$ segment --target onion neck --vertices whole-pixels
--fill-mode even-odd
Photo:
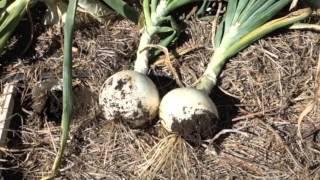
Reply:
[[[218,76],[222,69],[227,59],[228,58],[224,56],[225,49],[223,48],[218,48],[210,59],[210,61],[204,73],[196,84],[196,89],[203,91],[208,94],[210,94],[211,91],[214,86],[216,85]]]
[[[149,51],[146,49],[151,41],[153,36],[157,33],[160,27],[159,26],[164,20],[163,16],[164,17],[166,13],[167,7],[167,1],[165,0],[160,0],[160,1],[155,10],[156,11],[150,13],[149,8],[149,1],[144,1],[144,5],[145,21],[145,25],[143,33],[140,38],[140,41],[137,53],[137,56],[135,61],[134,70],[140,73],[145,74],[148,72],[149,62]]]
[[[230,34],[228,38],[221,43],[219,48],[217,48],[214,54],[211,58],[207,68],[197,84],[196,83],[196,88],[204,91],[209,94],[212,89],[216,84],[217,78],[225,63],[228,58],[234,55],[255,41],[261,38],[267,34],[275,30],[289,25],[300,21],[310,16],[312,12],[310,8],[304,8],[306,9],[301,9],[293,12],[284,17],[279,18],[268,22],[255,29],[243,36],[237,40],[234,40]]]
[[[145,28],[141,36],[139,45],[137,53],[137,55],[134,66],[134,71],[144,74],[146,74],[149,68],[148,69],[149,63],[149,54],[147,49],[145,49],[149,43],[150,43],[151,39],[153,33],[148,33],[148,32]]]

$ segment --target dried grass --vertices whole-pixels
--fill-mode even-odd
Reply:
[[[241,130],[245,136],[234,133],[224,134],[213,142],[205,142],[199,147],[181,143],[175,144],[187,148],[175,157],[184,161],[179,162],[173,159],[174,163],[168,163],[164,170],[155,175],[154,179],[224,179],[228,178],[257,179],[318,179],[320,172],[320,160],[319,105],[305,115],[301,131],[302,140],[297,136],[299,116],[306,106],[320,95],[316,87],[316,76],[320,45],[320,34],[310,31],[281,30],[257,42],[230,60],[219,79],[219,87],[213,91],[212,97],[218,107],[222,120],[220,124],[221,129]],[[115,122],[106,121],[100,117],[100,109],[97,105],[97,94],[100,86],[107,77],[117,71],[130,68],[135,55],[138,38],[138,30],[134,29],[134,25],[123,20],[115,22],[112,26],[104,25],[88,25],[78,26],[74,46],[75,52],[74,69],[75,85],[74,89],[77,100],[67,151],[58,179],[137,179],[137,165],[143,161],[146,153],[162,138],[166,136],[158,123],[148,129],[134,130]],[[16,122],[23,121],[16,127],[12,126],[11,140],[6,148],[1,148],[1,168],[6,178],[23,177],[27,179],[38,179],[49,171],[55,155],[54,145],[58,145],[60,134],[59,120],[48,115],[46,109],[36,115],[32,110],[31,90],[35,84],[44,79],[61,79],[62,53],[60,48],[50,49],[50,42],[60,41],[55,29],[50,29],[37,38],[36,52],[33,56],[3,67],[2,82],[18,77],[19,82],[21,111]],[[202,46],[206,48],[195,49],[171,62],[177,71],[183,84],[192,85],[203,72],[212,53],[211,36],[212,27],[210,22],[193,20],[188,23],[187,33],[177,49],[185,49]],[[156,66],[150,73],[156,75],[155,82],[160,82],[162,76],[173,79],[172,73],[166,67]],[[159,88],[165,88],[166,84],[158,84]]]

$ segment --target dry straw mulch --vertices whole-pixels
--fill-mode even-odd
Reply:
[[[320,62],[320,34],[312,31],[280,30],[258,41],[231,59],[226,65],[219,79],[219,85],[212,93],[212,97],[218,107],[222,119],[219,127],[227,131],[215,141],[204,142],[201,147],[188,145],[187,150],[181,157],[186,159],[188,164],[173,164],[157,175],[156,179],[214,179],[238,177],[242,179],[258,179],[262,178],[279,179],[320,179],[320,138],[319,123],[320,79],[318,66]],[[132,179],[136,177],[136,168],[153,145],[165,136],[156,121],[154,126],[141,130],[132,130],[117,122],[108,122],[102,118],[97,102],[97,95],[100,86],[107,77],[118,71],[131,68],[137,46],[139,34],[134,25],[124,20],[118,20],[111,25],[105,24],[88,24],[77,27],[74,46],[74,73],[75,111],[67,150],[58,179]],[[59,44],[61,38],[57,29],[51,28],[46,30],[37,37],[34,55],[3,67],[3,82],[13,77],[20,77],[19,85],[20,113],[16,115],[11,141],[6,149],[1,149],[3,156],[2,162],[3,176],[7,178],[22,177],[29,179],[38,179],[49,171],[59,144],[61,102],[59,97],[62,92],[43,92],[46,104],[36,112],[32,109],[33,103],[32,90],[40,81],[61,78],[62,70],[62,51],[60,47],[52,49],[51,44]],[[203,72],[213,49],[211,43],[211,22],[190,19],[187,23],[187,30],[177,47],[177,51],[188,51],[188,53],[174,59],[172,64],[184,85],[191,85]],[[171,71],[163,64],[159,63],[151,67],[151,73],[162,94],[174,87],[175,83]],[[301,138],[298,134],[298,120],[305,107],[309,108],[301,124]]]

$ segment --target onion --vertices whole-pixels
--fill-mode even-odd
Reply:
[[[113,75],[106,80],[103,85],[99,97],[99,104],[103,107],[103,111],[106,119],[115,120],[121,120],[128,124],[132,127],[135,128],[143,126],[148,123],[157,116],[159,103],[160,101],[159,94],[156,87],[150,78],[149,78],[143,74],[133,71],[128,70],[119,72]]]
[[[206,137],[211,136],[216,128],[217,121],[219,117],[217,109],[215,105],[208,95],[202,91],[192,88],[179,88],[171,91],[164,96],[160,104],[159,115],[163,126],[167,131],[176,133],[185,137],[187,137],[190,135],[200,135]]]
[[[301,20],[306,18],[311,14],[311,10],[307,8],[292,13],[287,16],[265,23],[267,20],[264,15],[253,17],[260,21],[255,24],[250,25],[250,21],[240,24],[236,21],[229,25],[225,20],[221,24],[216,35],[220,35],[223,37],[216,36],[216,49],[203,75],[201,76],[194,89],[190,88],[183,88],[169,92],[163,99],[160,106],[160,117],[162,125],[170,132],[174,132],[182,136],[192,135],[187,133],[193,133],[195,129],[201,129],[202,130],[199,135],[210,132],[217,122],[219,116],[214,104],[208,95],[216,84],[218,76],[228,59],[259,38],[281,27],[287,26]],[[284,0],[272,3],[275,3],[273,5],[265,6],[266,10],[271,9],[274,5],[278,6],[279,10],[290,2],[289,1]],[[233,11],[227,11],[226,18],[233,19],[236,17],[228,17],[235,15]],[[228,2],[228,9],[233,9],[236,3]],[[194,124],[198,125],[192,129],[185,124]],[[237,10],[237,11],[241,11],[240,4]],[[200,118],[204,122],[198,123]],[[248,32],[247,34],[243,34],[244,30]],[[274,14],[278,11],[276,10],[271,14]],[[292,14],[297,14],[297,16],[292,16]],[[241,17],[237,17],[241,22]],[[245,2],[240,0],[241,4]],[[175,107],[175,111],[171,109]],[[211,121],[212,125],[208,125]],[[247,23],[248,27],[244,25]],[[249,16],[251,14],[247,12]]]
[[[146,75],[148,70],[150,55],[148,50],[146,49],[156,34],[163,33],[170,34],[169,36],[163,39],[161,38],[159,43],[165,46],[174,41],[178,34],[175,28],[167,25],[164,26],[165,22],[171,22],[173,27],[176,23],[170,15],[174,10],[184,5],[194,2],[194,0],[161,0],[157,1],[143,0],[143,10],[145,22],[145,26],[143,29],[134,66],[134,71],[123,71],[115,74],[108,79],[107,79],[102,88],[99,97],[99,102],[103,109],[106,119],[110,119],[115,120],[119,119],[128,124],[134,128],[139,128],[149,123],[157,115],[160,102],[159,94],[154,84]]]
[[[234,0],[228,2],[226,14],[218,28],[215,35],[215,51],[204,73],[196,84],[194,88],[180,88],[172,90],[164,96],[160,104],[159,111],[159,116],[162,126],[168,131],[172,133],[159,141],[150,151],[146,156],[146,161],[139,166],[139,176],[148,178],[144,179],[153,179],[158,172],[162,171],[169,162],[177,164],[182,161],[185,161],[185,157],[179,159],[179,154],[186,152],[185,146],[180,146],[188,140],[193,140],[194,136],[201,137],[194,140],[199,140],[210,137],[216,130],[219,117],[216,107],[208,95],[216,84],[218,76],[223,68],[228,59],[255,41],[267,34],[282,27],[285,27],[308,17],[312,13],[310,8],[299,10],[283,17],[270,21],[270,19],[290,3],[290,0],[267,0],[263,1],[257,0]],[[174,164],[165,168],[178,167]],[[196,144],[202,144],[201,140],[199,143]]]

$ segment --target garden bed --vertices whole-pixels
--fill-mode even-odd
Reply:
[[[225,67],[219,79],[218,88],[214,89],[211,95],[217,106],[221,116],[220,129],[233,129],[233,132],[226,133],[213,142],[204,142],[199,146],[188,146],[189,151],[184,153],[188,163],[175,164],[158,174],[157,179],[216,179],[234,177],[256,179],[260,178],[283,179],[318,179],[320,172],[320,118],[320,108],[316,105],[311,107],[310,102],[319,101],[320,76],[317,72],[320,61],[320,34],[312,31],[280,30],[255,43],[231,59]],[[103,117],[97,102],[99,89],[106,78],[118,71],[132,67],[139,39],[139,31],[134,24],[122,19],[118,19],[99,24],[83,20],[82,24],[77,24],[73,48],[74,104],[74,114],[68,144],[58,179],[134,179],[137,174],[137,166],[144,160],[144,156],[150,149],[164,134],[158,122],[154,121],[154,126],[139,130],[131,129],[121,123],[106,121]],[[61,45],[62,36],[59,28],[55,27],[49,28],[39,27],[32,47],[33,51],[28,53],[24,57],[2,65],[2,82],[18,80],[15,114],[9,134],[9,140],[6,148],[1,148],[2,159],[2,176],[6,179],[18,178],[39,179],[49,172],[59,145],[61,109],[61,91],[46,89],[35,95],[34,90],[38,85],[48,81],[59,84],[62,74],[62,62],[63,56]],[[189,87],[202,74],[213,50],[211,40],[211,21],[189,18],[186,22],[187,29],[180,41],[172,50],[189,52],[175,58],[172,62],[183,84]],[[153,63],[150,73],[162,95],[177,86],[170,70],[162,63]],[[299,117],[306,107],[312,108],[310,113],[306,114],[301,125],[302,139],[297,135]],[[314,22],[320,23],[319,19]]]

